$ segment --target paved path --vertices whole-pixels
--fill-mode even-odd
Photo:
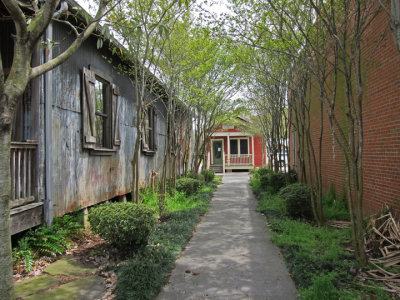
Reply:
[[[158,300],[169,299],[230,299],[282,299],[287,300],[296,299],[296,290],[293,282],[285,266],[279,251],[270,241],[270,236],[267,231],[265,223],[265,217],[256,212],[257,205],[249,186],[247,173],[227,173],[214,196],[209,212],[204,216],[195,233],[182,255],[177,261],[169,281],[157,298]]]

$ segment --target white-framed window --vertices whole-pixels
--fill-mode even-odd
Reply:
[[[247,138],[242,138],[232,139],[231,137],[230,142],[230,154],[233,155],[244,155],[249,154],[249,139]]]

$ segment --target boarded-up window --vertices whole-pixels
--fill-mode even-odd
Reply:
[[[83,68],[82,108],[83,136],[83,148],[90,149],[95,153],[113,150],[117,150],[120,144],[119,123],[118,109],[119,105],[119,90],[111,81],[111,77],[93,68]]]

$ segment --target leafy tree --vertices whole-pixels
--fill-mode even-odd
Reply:
[[[363,40],[365,32],[379,11],[378,6],[374,1],[365,0],[357,1],[345,0],[328,2],[309,0],[287,4],[282,1],[268,1],[273,10],[289,27],[293,33],[298,32],[305,41],[311,57],[310,62],[312,75],[311,82],[315,82],[319,90],[319,98],[322,108],[326,113],[332,135],[342,151],[344,158],[347,185],[346,189],[352,224],[353,240],[356,258],[360,264],[366,265],[367,261],[364,246],[363,205],[363,129],[362,106],[364,94],[363,63],[367,63],[367,58],[363,56]],[[316,16],[312,27],[306,27],[298,21],[298,11],[308,9]],[[339,108],[345,112],[345,117],[339,119]],[[338,93],[343,85],[344,96],[339,98]],[[338,101],[342,100],[342,104]]]
[[[233,59],[227,45],[213,35],[209,28],[204,27],[194,27],[186,34],[183,54],[186,58],[181,62],[182,68],[180,77],[181,87],[179,91],[179,96],[181,100],[189,110],[190,117],[192,118],[193,134],[193,154],[190,168],[197,173],[202,162],[204,167],[207,163],[207,143],[217,127],[226,120],[231,119],[235,112],[232,103],[232,97],[237,93],[238,87],[238,78],[232,59]]]
[[[312,184],[318,186],[318,197],[314,211],[317,221],[323,222],[322,210],[321,167],[321,145],[323,133],[323,112],[327,118],[333,138],[343,153],[346,173],[348,206],[351,214],[355,255],[360,264],[366,264],[367,260],[364,248],[363,236],[364,232],[362,208],[363,192],[363,130],[362,107],[364,91],[363,67],[369,61],[363,55],[363,40],[365,32],[379,11],[378,3],[371,0],[358,0],[322,1],[310,0],[292,1],[282,0],[244,1],[234,1],[232,5],[233,13],[226,16],[220,24],[226,27],[224,34],[234,41],[257,49],[269,56],[276,54],[292,61],[288,72],[291,80],[287,83],[293,96],[299,98],[291,100],[290,109],[294,110],[295,119],[292,123],[300,129],[296,133],[302,133],[301,142],[304,177]],[[310,133],[310,100],[316,89],[320,107],[321,126],[318,145],[313,145]],[[344,116],[339,120],[339,109],[344,110]],[[343,97],[339,99],[338,92],[343,87]],[[281,87],[286,81],[278,81],[274,82]],[[274,64],[269,63],[268,70],[273,69]],[[283,71],[287,72],[287,66],[283,65]],[[314,150],[319,145],[319,153]]]
[[[132,83],[135,92],[136,106],[136,113],[135,122],[137,130],[137,136],[134,151],[134,156],[131,162],[133,173],[132,193],[136,202],[139,198],[139,165],[140,149],[143,139],[146,115],[149,106],[166,96],[160,83],[154,74],[158,74],[159,70],[159,61],[164,51],[166,42],[170,33],[170,30],[176,19],[182,13],[181,0],[164,1],[162,0],[125,0],[120,2],[108,19],[113,28],[122,39],[127,50],[123,55],[123,59],[130,62],[130,67],[121,69],[132,77]],[[160,201],[160,207],[165,206]]]

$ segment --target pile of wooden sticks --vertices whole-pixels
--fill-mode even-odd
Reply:
[[[365,280],[370,280],[383,282],[386,285],[385,290],[400,295],[400,229],[400,224],[393,216],[391,212],[371,218],[367,226],[367,234],[365,238],[365,245],[367,252],[370,257],[369,261],[376,269],[363,272],[360,276]]]

